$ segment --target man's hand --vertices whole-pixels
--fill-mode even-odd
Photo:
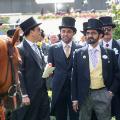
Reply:
[[[113,92],[109,91],[108,91],[110,96],[114,97],[112,96],[114,96]]]
[[[72,103],[73,109],[76,113],[77,111],[78,113],[79,106],[78,101],[72,101],[73,105]]]
[[[22,104],[25,105],[30,105],[30,97],[29,99],[28,95],[24,96],[22,98]]]

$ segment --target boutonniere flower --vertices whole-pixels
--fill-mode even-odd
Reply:
[[[107,59],[109,57],[107,55],[103,55],[102,57],[103,59]]]
[[[87,56],[83,55],[83,59],[86,59],[86,57]]]
[[[38,47],[41,48],[42,46],[42,42],[37,42]]]
[[[118,51],[118,49],[117,48],[113,48],[113,49],[115,53],[115,54],[119,54]]]

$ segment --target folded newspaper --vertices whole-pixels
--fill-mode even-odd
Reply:
[[[50,63],[48,63],[45,68],[43,73],[42,78],[48,78],[52,73],[53,75],[53,71],[55,70],[55,67],[52,67],[52,64]]]

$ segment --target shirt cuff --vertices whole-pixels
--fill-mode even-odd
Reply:
[[[27,93],[26,95],[22,95],[22,98],[27,97],[28,97]]]

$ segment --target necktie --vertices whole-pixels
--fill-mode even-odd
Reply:
[[[106,47],[109,47],[109,44],[106,44]]]
[[[95,68],[98,62],[97,54],[97,50],[96,49],[92,49],[90,53],[91,53],[90,56],[91,61],[94,68]]]
[[[67,45],[65,47],[65,52],[67,59],[69,57],[70,53],[70,47],[71,46]]]
[[[34,48],[34,50],[39,56],[40,58],[40,52],[36,44],[33,44]]]

